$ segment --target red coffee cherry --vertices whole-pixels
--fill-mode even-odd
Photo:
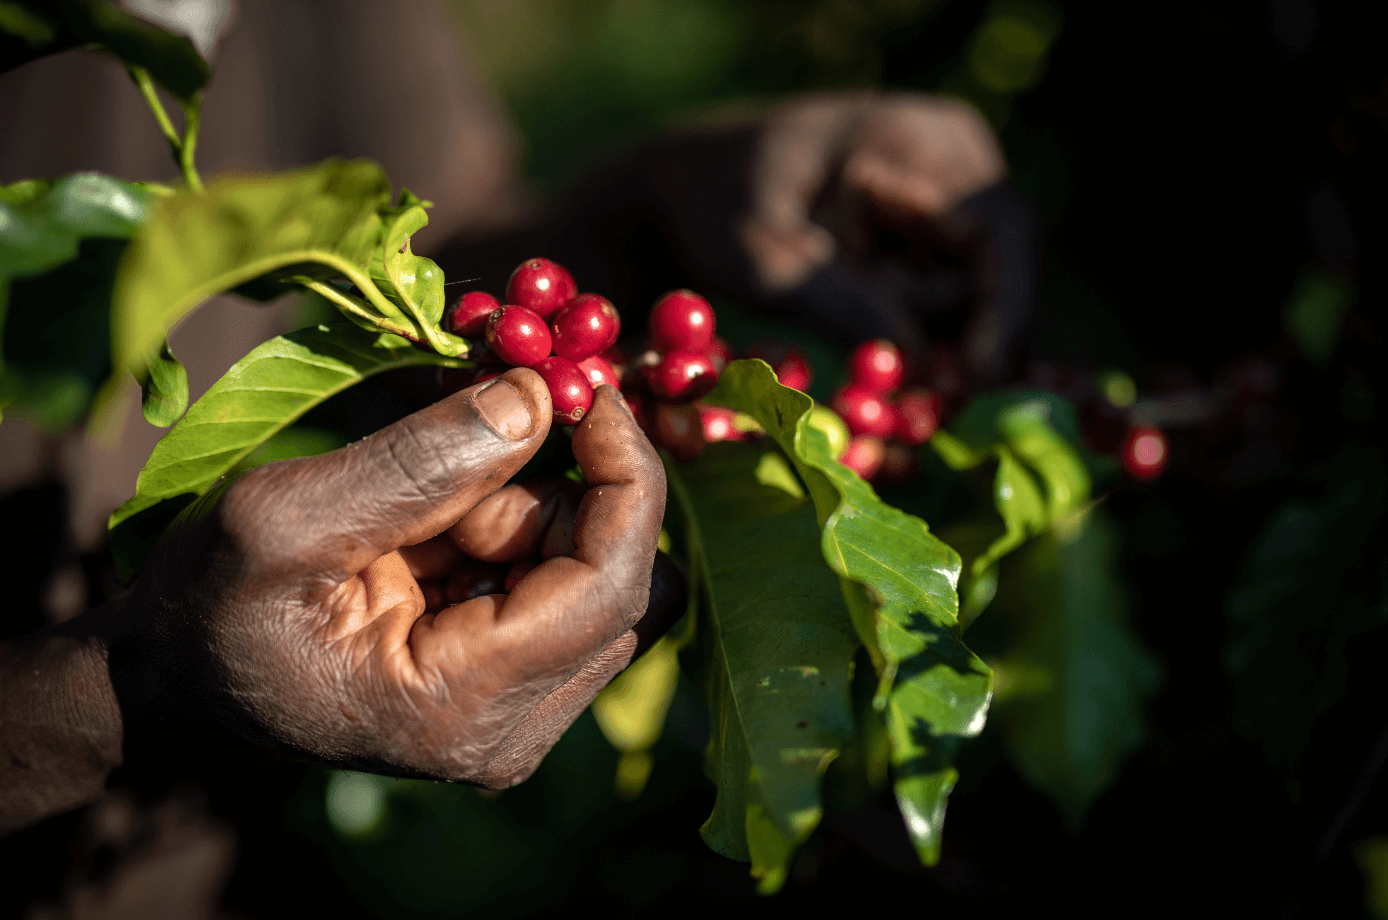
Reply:
[[[881,438],[867,436],[856,436],[850,440],[848,447],[839,458],[839,462],[855,472],[865,480],[872,478],[882,466],[885,453],[885,445]]]
[[[746,349],[746,357],[760,359],[770,365],[782,385],[806,392],[813,381],[814,372],[812,364],[799,350],[785,343],[767,340],[755,343]]]
[[[506,574],[503,585],[505,593],[510,593],[525,576],[540,564],[535,560],[518,560],[512,564]]]
[[[1125,472],[1137,480],[1146,481],[1157,478],[1165,468],[1169,457],[1169,445],[1165,435],[1160,429],[1150,426],[1135,426],[1129,430],[1124,440],[1120,453],[1120,460]]]
[[[893,343],[883,338],[861,343],[851,354],[848,363],[850,379],[853,384],[864,387],[877,393],[889,393],[899,386],[904,375],[904,365],[899,351]]]
[[[657,445],[663,447],[677,460],[686,462],[697,458],[705,446],[702,423],[698,407],[691,405],[658,405],[654,413],[652,439]]]
[[[594,355],[576,363],[578,368],[583,371],[594,391],[599,385],[608,384],[616,387],[620,387],[620,380],[614,368],[600,356]]]
[[[713,363],[703,351],[681,350],[672,350],[663,357],[658,364],[648,369],[646,374],[648,383],[657,397],[673,402],[691,402],[707,394],[716,385],[718,374]]]
[[[654,420],[654,415],[649,396],[639,389],[629,387],[622,390],[623,400],[640,428],[650,437],[652,436]]]
[[[505,305],[494,311],[488,319],[485,332],[489,347],[505,362],[514,366],[531,366],[550,354],[552,342],[549,328],[537,313],[523,306]]]
[[[545,382],[550,392],[555,420],[561,424],[573,424],[581,420],[591,407],[593,399],[593,389],[586,374],[573,362],[566,358],[554,356],[545,358],[534,364],[533,368]]]
[[[896,417],[892,407],[877,393],[859,385],[850,385],[841,389],[833,398],[831,406],[855,436],[866,436],[882,438],[890,436],[895,428]]]
[[[894,404],[896,418],[893,436],[908,445],[917,447],[932,438],[939,426],[940,401],[937,395],[927,390],[908,390],[899,395]]]
[[[716,370],[719,374],[733,358],[733,353],[731,348],[725,340],[719,337],[715,336],[709,345],[704,349],[704,353],[708,356],[713,363]]]
[[[446,327],[450,332],[468,339],[476,339],[484,336],[488,316],[502,305],[494,296],[482,291],[473,291],[465,294],[448,313],[446,319]]]
[[[554,354],[577,362],[603,352],[615,343],[620,332],[620,317],[610,301],[596,294],[580,294],[555,314],[552,324]]]
[[[732,410],[718,406],[698,405],[705,443],[715,443],[723,441],[744,441],[744,435],[735,426],[735,414]]]
[[[711,344],[715,330],[715,318],[713,310],[705,299],[691,291],[680,289],[665,294],[654,306],[648,322],[649,346],[662,353],[677,349],[696,351],[701,351]]]
[[[547,320],[553,317],[566,303],[577,295],[577,288],[573,278],[563,266],[544,258],[532,258],[518,266],[509,279],[506,292],[506,302],[526,307],[534,311]]]

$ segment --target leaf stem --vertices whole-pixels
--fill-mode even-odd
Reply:
[[[194,165],[194,156],[200,120],[201,93],[195,95],[191,102],[182,105],[185,121],[185,131],[181,138],[175,129],[162,103],[158,97],[153,80],[146,68],[135,65],[127,65],[127,71],[145,99],[166,139],[170,145],[174,160],[178,166],[188,187],[195,192],[202,192],[203,185]]]

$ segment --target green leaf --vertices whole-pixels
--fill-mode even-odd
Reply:
[[[1260,740],[1270,761],[1291,777],[1317,718],[1343,697],[1348,677],[1344,646],[1354,635],[1388,621],[1388,568],[1382,553],[1385,513],[1388,504],[1388,471],[1377,448],[1352,444],[1311,479],[1309,493],[1289,500],[1274,511],[1259,538],[1251,546],[1226,603],[1230,634],[1224,658],[1234,686],[1235,723],[1245,735]]]
[[[1091,509],[1035,540],[1003,566],[1003,582],[996,602],[997,614],[1007,620],[1010,642],[1000,661],[994,664],[998,685],[997,719],[1005,744],[1022,774],[1058,804],[1072,827],[1077,827],[1097,796],[1113,782],[1123,759],[1141,744],[1145,729],[1144,702],[1157,685],[1161,669],[1126,622],[1122,587],[1115,560],[1113,527],[1098,509]]]
[[[376,373],[402,367],[426,365],[463,366],[459,361],[419,350],[400,337],[368,333],[343,321],[301,330],[264,342],[231,368],[159,442],[139,476],[135,495],[112,514],[109,522],[112,552],[124,578],[134,577],[163,530],[180,510],[231,472],[255,450],[323,400]]]
[[[117,279],[112,327],[113,362],[119,373],[144,367],[172,325],[209,296],[271,273],[302,276],[320,282],[340,299],[348,296],[325,279],[347,277],[369,296],[377,290],[365,273],[383,232],[379,211],[389,205],[390,186],[377,164],[365,161],[330,161],[315,167],[291,173],[228,177],[210,183],[202,193],[182,191],[159,200],[153,214],[132,240]],[[403,327],[399,330],[419,339],[419,332]],[[390,305],[377,291],[374,299]]]
[[[958,554],[931,533],[924,521],[884,504],[861,478],[833,459],[827,436],[808,421],[813,401],[801,392],[780,385],[768,365],[760,361],[735,361],[726,368],[708,400],[748,414],[758,421],[793,464],[813,501],[822,530],[821,552],[836,573],[857,634],[869,651],[880,678],[875,704],[887,723],[896,797],[921,860],[932,865],[938,858],[945,802],[957,776],[951,764],[962,740],[982,731],[992,690],[992,674],[963,643],[957,618],[958,600],[955,590],[961,566]]]
[[[764,894],[776,891],[784,881],[791,856],[819,822],[822,812],[819,784],[824,771],[855,733],[848,690],[856,641],[842,601],[837,577],[824,563],[815,511],[783,457],[768,445],[717,444],[692,463],[666,465],[674,509],[684,517],[698,632],[696,646],[704,664],[703,684],[712,720],[706,766],[718,789],[713,811],[700,833],[711,848],[728,857],[750,862]]]
[[[151,364],[140,380],[142,392],[142,411],[146,420],[157,427],[168,427],[174,424],[187,409],[189,397],[187,370],[173,354],[166,340],[161,346],[158,356]]]
[[[110,0],[8,0],[0,4],[0,73],[45,56],[80,47],[93,47],[111,54],[130,65],[141,66],[182,103],[188,104],[209,84],[211,69],[187,37],[176,35],[144,19],[132,15]]]
[[[56,181],[30,180],[0,188],[0,322],[3,326],[3,362],[0,366],[0,401],[13,402],[34,421],[49,431],[60,431],[80,419],[99,383],[110,375],[109,314],[112,286],[125,241],[148,215],[149,195],[139,186],[94,173],[80,173]]]
[[[445,306],[444,275],[432,260],[412,254],[410,237],[428,223],[426,204],[407,190],[403,190],[394,215],[388,220],[381,252],[380,272],[386,282],[383,291],[388,298],[404,310],[424,332],[432,346],[441,353],[450,353],[450,344],[445,343],[445,337],[453,338],[439,329]],[[377,266],[373,260],[373,275]]]

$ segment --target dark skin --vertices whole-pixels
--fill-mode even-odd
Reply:
[[[503,486],[545,440],[552,416],[548,392],[536,373],[518,368],[495,380],[467,389],[338,452],[258,467],[200,500],[160,543],[128,601],[1,647],[0,689],[0,832],[98,798],[110,773],[124,760],[147,756],[131,744],[162,729],[190,727],[285,758],[403,776],[430,777],[501,789],[524,780],[598,692],[666,627],[679,606],[655,557],[666,493],[661,461],[612,388],[600,387],[589,415],[575,428],[572,447],[589,485],[576,504],[565,489]],[[459,545],[494,559],[548,556],[511,591],[430,610],[420,585],[467,564]]]

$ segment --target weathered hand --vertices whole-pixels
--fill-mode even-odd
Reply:
[[[294,758],[392,774],[466,781],[498,788],[521,782],[599,690],[667,625],[676,603],[655,603],[647,615],[666,488],[660,460],[611,388],[600,388],[589,415],[575,430],[571,445],[589,486],[566,516],[560,491],[502,487],[544,441],[552,414],[547,390],[536,373],[520,368],[447,399],[339,452],[257,467],[203,500],[160,542],[126,611],[133,625],[112,659],[137,669],[123,696],[223,725],[255,744]],[[496,561],[536,553],[549,556],[506,595],[483,596],[441,609],[427,607],[419,580],[439,578],[463,562],[443,532],[481,557]]]

